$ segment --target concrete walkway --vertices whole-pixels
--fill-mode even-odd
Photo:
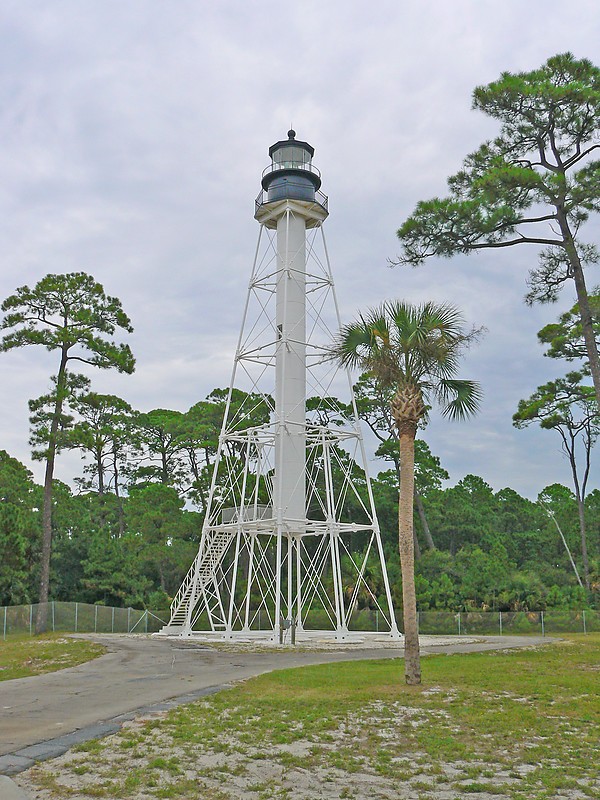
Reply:
[[[272,670],[339,661],[380,658],[399,658],[403,656],[402,644],[369,637],[345,645],[323,644],[324,650],[314,644],[306,649],[281,648],[217,649],[199,641],[152,638],[141,635],[84,635],[88,639],[106,646],[108,653],[86,664],[41,676],[0,682],[0,775],[16,774],[40,761],[59,756],[78,743],[116,732],[125,720],[149,711],[167,709],[228,687],[241,680]],[[456,653],[537,645],[550,642],[540,637],[421,637],[422,653]]]

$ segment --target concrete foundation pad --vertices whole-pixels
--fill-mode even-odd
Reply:
[[[0,775],[0,797],[3,800],[29,800],[29,795],[24,792],[24,790],[19,787],[13,782],[11,778],[5,775]]]

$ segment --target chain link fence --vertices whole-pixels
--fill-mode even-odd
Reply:
[[[593,610],[548,610],[537,612],[464,612],[452,614],[445,612],[419,612],[419,628],[421,633],[428,634],[454,633],[461,635],[535,634],[540,635],[563,633],[587,633],[600,631],[600,613]]]
[[[426,635],[482,635],[527,634],[589,633],[600,631],[600,612],[592,610],[549,610],[537,612],[462,612],[424,611],[418,613],[420,633]],[[45,629],[49,632],[113,633],[151,633],[159,631],[169,621],[169,612],[110,607],[72,602],[53,601],[46,604]],[[0,607],[0,625],[4,639],[13,634],[35,634],[38,604]],[[375,632],[389,629],[378,611],[364,609],[354,613],[349,621],[349,629],[356,631]],[[402,630],[402,613],[396,612],[396,618]],[[324,613],[323,627],[329,627]],[[316,617],[310,628],[318,627]]]
[[[539,612],[507,612],[477,611],[465,612],[423,611],[418,613],[419,633],[426,635],[482,635],[527,634],[543,635],[557,633],[587,633],[600,631],[600,612],[593,610],[563,610],[553,609]],[[384,630],[379,612],[370,610],[361,610],[352,616],[349,627],[355,630],[373,631]],[[395,616],[402,631],[402,613],[397,611]]]
[[[45,628],[46,632],[117,633],[152,633],[160,630],[169,618],[168,612],[155,612],[130,608],[119,608],[73,602],[51,601],[45,605]],[[40,608],[39,604],[0,607],[0,623],[4,639],[13,634],[35,634],[37,614]]]

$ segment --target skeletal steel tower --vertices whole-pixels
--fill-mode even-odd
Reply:
[[[300,632],[312,628],[333,630],[337,639],[345,639],[363,608],[375,609],[382,629],[398,637],[380,534],[349,375],[342,375],[327,353],[339,325],[339,316],[322,224],[328,216],[328,198],[320,191],[321,175],[312,162],[314,148],[290,130],[287,138],[269,147],[270,164],[264,171],[254,213],[260,230],[198,554],[171,606],[171,621],[162,632],[189,636],[195,630],[222,631],[227,639],[258,629],[269,629],[276,640],[285,626]],[[344,404],[332,397],[346,394]]]

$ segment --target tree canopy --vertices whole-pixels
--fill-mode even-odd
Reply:
[[[133,372],[135,361],[128,345],[115,343],[111,338],[118,328],[130,333],[132,329],[130,321],[117,298],[106,295],[103,288],[93,277],[82,272],[65,274],[50,274],[44,277],[31,289],[27,286],[21,287],[2,303],[1,309],[5,314],[0,329],[9,331],[1,340],[0,349],[5,352],[12,349],[33,345],[41,345],[50,351],[60,350],[66,360],[77,361],[101,368],[112,368],[129,373]]]
[[[520,401],[517,412],[513,416],[513,424],[520,429],[536,421],[544,429],[557,431],[561,439],[563,450],[569,461],[578,507],[581,541],[581,549],[586,587],[590,587],[585,514],[585,498],[591,465],[591,451],[600,434],[600,420],[594,400],[592,388],[582,383],[583,375],[579,372],[570,372],[563,378],[557,379],[539,387],[530,398]]]
[[[583,337],[578,304],[576,303],[572,308],[560,315],[558,322],[548,324],[538,332],[538,341],[548,346],[545,355],[552,358],[563,358],[568,361],[583,360],[586,372],[589,372],[589,363],[586,364],[588,355]],[[596,287],[589,295],[590,310],[592,315],[592,323],[596,344],[600,349],[600,287]]]
[[[530,272],[528,303],[556,301],[560,287],[572,279],[576,290],[581,329],[599,406],[600,402],[600,363],[583,268],[598,262],[598,252],[594,244],[581,239],[590,214],[600,211],[600,161],[594,158],[600,145],[597,137],[600,126],[600,70],[587,59],[576,60],[570,52],[552,57],[538,69],[517,74],[503,73],[499,80],[473,90],[473,107],[500,122],[499,135],[465,158],[462,169],[448,179],[449,195],[418,203],[414,212],[398,229],[403,249],[396,263],[417,266],[432,257],[450,257],[457,254],[526,244],[540,247],[539,266]]]
[[[126,373],[134,372],[135,361],[128,345],[115,342],[112,338],[118,328],[128,332],[132,331],[131,324],[118,299],[105,294],[103,287],[91,276],[81,272],[65,274],[48,274],[31,289],[27,286],[20,287],[15,293],[4,300],[0,309],[5,313],[0,329],[7,332],[0,341],[0,350],[4,352],[33,345],[41,346],[50,351],[59,351],[60,358],[52,392],[34,404],[34,444],[44,441],[43,457],[46,463],[42,520],[43,535],[39,600],[41,604],[37,622],[38,630],[44,627],[45,603],[48,599],[52,537],[52,495],[55,458],[59,448],[58,433],[64,420],[63,408],[72,392],[69,363],[74,361],[103,369],[113,368]]]

